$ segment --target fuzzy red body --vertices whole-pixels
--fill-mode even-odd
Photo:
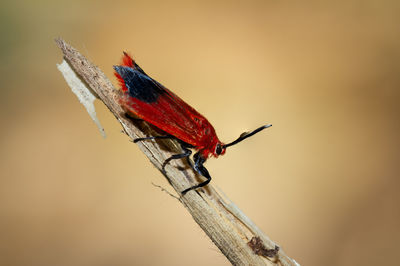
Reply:
[[[133,114],[182,141],[191,145],[200,152],[203,158],[206,159],[211,155],[216,157],[224,153],[226,149],[219,153],[215,152],[217,144],[224,145],[218,138],[213,127],[206,118],[172,92],[156,81],[150,78],[134,61],[128,54],[124,53],[122,64],[132,77],[134,77],[136,83],[143,83],[143,87],[138,88],[145,94],[151,91],[150,95],[140,95],[136,97],[131,95],[128,88],[129,84],[126,77],[122,78],[121,73],[115,72],[115,75],[119,81],[122,89],[124,93],[121,99],[121,104],[126,111]],[[142,99],[147,96],[146,100]]]

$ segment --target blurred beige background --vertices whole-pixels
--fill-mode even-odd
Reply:
[[[303,265],[398,265],[397,253],[400,245],[399,166],[400,5],[398,1],[336,1],[292,3],[280,1],[75,1],[43,1],[3,1],[0,10],[1,47],[0,52],[1,66],[0,241],[0,265],[228,265],[228,261],[217,250],[177,201],[153,186],[151,182],[169,188],[162,176],[128,138],[120,133],[120,126],[101,103],[97,103],[99,117],[108,135],[107,139],[102,138],[93,122],[67,86],[55,65],[63,59],[53,40],[60,35],[94,62],[116,83],[112,73],[112,64],[118,64],[123,50],[131,52],[145,71],[186,100],[210,120],[222,141],[232,141],[242,132],[272,122],[272,128],[229,150],[224,157],[209,160],[206,165],[213,177],[213,184],[221,189],[293,258]]]

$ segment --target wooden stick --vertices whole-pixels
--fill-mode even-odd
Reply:
[[[238,207],[225,197],[225,199],[216,192],[210,184],[206,188],[190,191],[179,199],[199,225],[226,257],[234,265],[300,265],[290,258],[253,223]],[[65,59],[71,68],[110,110],[121,124],[126,134],[133,139],[140,137],[155,135],[154,129],[142,121],[136,121],[126,116],[118,102],[121,92],[115,89],[109,80],[100,69],[90,62],[75,49],[60,38],[55,41],[62,51]],[[199,182],[201,178],[182,160],[174,160],[166,168],[164,175],[178,194],[185,189]],[[170,140],[154,141],[138,142],[137,144],[155,167],[161,171],[162,164],[167,157],[181,151],[177,142]],[[67,71],[63,71],[63,75],[69,75]]]

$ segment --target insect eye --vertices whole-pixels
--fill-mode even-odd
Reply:
[[[217,155],[220,155],[222,152],[222,148],[220,144],[217,144],[216,146],[216,150],[215,151]]]

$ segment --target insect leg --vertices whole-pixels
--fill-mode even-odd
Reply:
[[[136,143],[140,141],[150,140],[159,139],[171,139],[175,138],[174,136],[170,135],[166,135],[162,136],[154,136],[150,137],[138,138],[134,139],[133,142]]]
[[[206,160],[198,153],[197,152],[194,156],[195,165],[194,168],[198,173],[205,177],[206,177],[206,181],[200,183],[196,185],[186,189],[181,192],[182,194],[183,195],[187,193],[188,191],[199,188],[205,186],[211,181],[211,177],[208,171],[203,165],[203,164]]]
[[[162,167],[162,169],[165,173],[165,168],[168,163],[172,160],[179,159],[187,157],[188,159],[189,164],[191,165],[189,158],[192,152],[190,149],[187,148],[189,147],[182,144],[181,145],[181,146],[184,152],[180,154],[177,154],[173,155],[165,160]]]
[[[182,149],[185,151],[188,149],[194,148],[194,146],[182,141],[178,139],[177,139],[180,144]],[[190,158],[190,156],[188,156],[186,157],[188,165],[192,168],[194,169],[194,167]]]

